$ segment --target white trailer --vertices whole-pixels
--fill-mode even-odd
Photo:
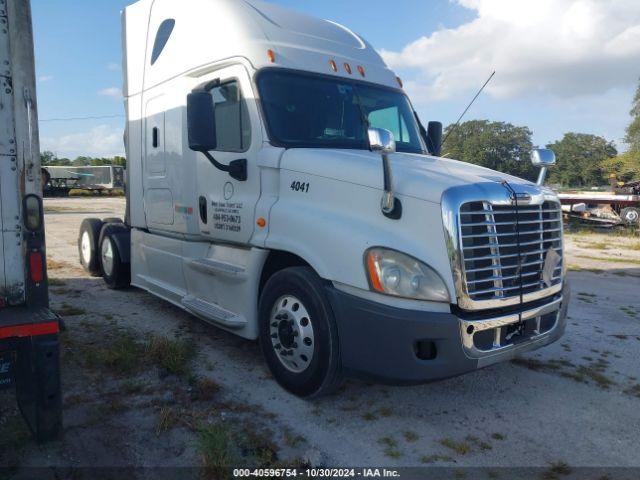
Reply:
[[[557,196],[545,187],[470,164],[439,158],[442,125],[433,121],[424,129],[398,79],[367,41],[346,27],[254,0],[193,0],[179,4],[170,0],[141,0],[123,12],[124,93],[127,116],[126,138],[128,187],[125,223],[103,223],[95,218],[84,223],[78,239],[81,263],[116,289],[133,284],[217,326],[251,340],[259,339],[267,362],[277,381],[292,393],[309,398],[332,390],[344,374],[365,376],[396,383],[414,383],[454,376],[507,359],[558,340],[565,329],[568,288],[564,274],[561,209]],[[535,151],[534,159],[543,167],[553,163],[548,151]]]
[[[59,434],[61,426],[61,404],[59,367],[58,318],[49,308],[44,231],[35,83],[35,74],[30,5],[27,0],[0,0],[0,258],[0,389],[14,388],[22,413],[37,439],[41,441],[53,439]]]

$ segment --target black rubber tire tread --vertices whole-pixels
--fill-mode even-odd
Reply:
[[[86,272],[95,277],[101,276],[101,271],[99,261],[98,248],[98,244],[103,224],[102,220],[95,218],[89,218],[83,220],[81,224],[78,239],[78,251],[80,263]],[[84,232],[88,232],[92,246],[92,253],[90,262],[85,265],[82,254],[81,243]]]
[[[342,373],[338,332],[334,315],[326,293],[324,281],[309,267],[292,267],[277,272],[267,281],[261,296],[259,306],[260,342],[266,362],[277,382],[286,390],[301,398],[312,399],[330,394],[338,388],[342,381]],[[280,361],[272,344],[269,326],[271,311],[276,301],[284,295],[293,295],[305,305],[311,318],[314,331],[315,341],[314,354],[309,366],[304,372],[294,373],[285,368]]]
[[[102,245],[104,241],[111,241],[114,258],[114,267],[112,275],[107,275],[104,270],[100,261],[100,268],[102,277],[109,288],[116,290],[129,288],[131,283],[131,269],[129,263],[125,263],[121,260],[121,256],[118,250],[118,244],[111,238],[113,235],[123,231],[127,231],[128,227],[121,223],[105,223],[102,228],[99,239],[99,248],[98,252],[102,252]]]

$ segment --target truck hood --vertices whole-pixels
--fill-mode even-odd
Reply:
[[[394,153],[390,155],[396,193],[435,203],[441,203],[442,193],[452,187],[474,183],[501,182],[506,179],[517,191],[517,185],[533,186],[533,184],[523,179],[464,162],[417,154]],[[308,149],[289,149],[283,155],[281,164],[282,168],[306,174],[320,176],[382,190],[383,186],[383,172],[381,154],[358,150]]]

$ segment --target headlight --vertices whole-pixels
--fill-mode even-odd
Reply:
[[[445,283],[439,275],[432,268],[410,256],[393,250],[381,248],[372,248],[366,252],[365,257],[366,268],[370,286],[373,290],[384,294],[406,298],[450,303],[450,298]]]

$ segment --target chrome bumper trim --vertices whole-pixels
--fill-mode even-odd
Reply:
[[[557,317],[559,316],[563,300],[563,296],[545,305],[524,311],[520,314],[516,313],[499,317],[483,320],[466,320],[460,319],[460,324],[462,340],[467,355],[473,358],[480,358],[504,352],[508,350],[531,344],[541,340],[551,335],[558,326],[558,318],[556,318],[556,323],[551,329],[543,333],[540,333],[540,318],[551,313],[556,313]],[[499,340],[502,328],[519,323],[519,322],[528,320],[538,318],[537,332],[530,336],[523,343],[502,345]],[[496,329],[496,339],[493,346],[490,350],[481,350],[476,347],[474,343],[474,335],[479,332]]]

